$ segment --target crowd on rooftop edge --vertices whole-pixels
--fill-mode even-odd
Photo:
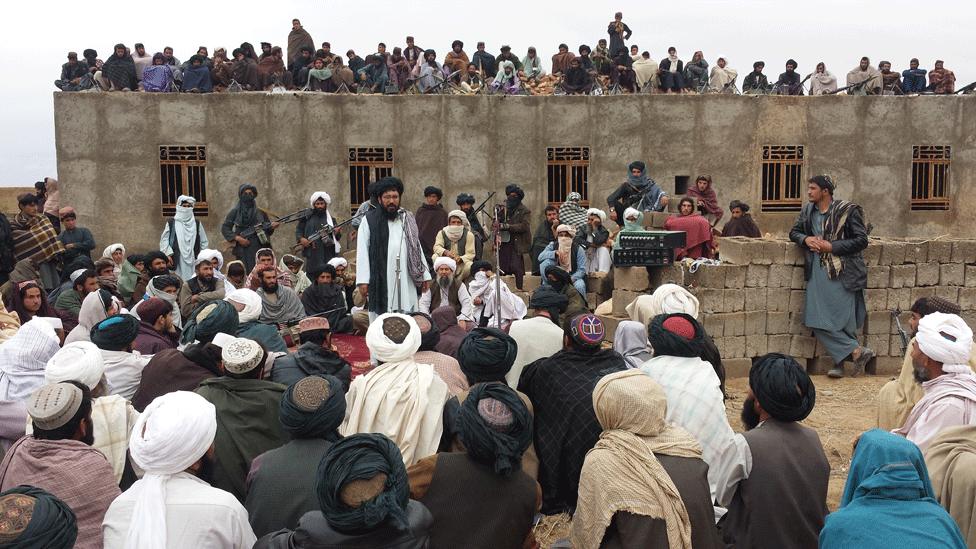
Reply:
[[[567,44],[561,44],[549,63],[544,62],[530,46],[522,58],[502,44],[497,55],[487,51],[485,42],[478,42],[470,58],[461,40],[455,40],[442,60],[434,49],[423,49],[408,35],[403,46],[390,49],[380,42],[375,53],[360,57],[350,48],[344,55],[333,51],[329,41],[317,45],[298,19],[293,20],[285,49],[268,42],[260,42],[260,55],[248,41],[229,52],[225,47],[216,48],[212,57],[204,45],[182,63],[170,46],[154,53],[143,44],[116,44],[105,61],[95,49],[85,49],[80,60],[76,52],[70,51],[55,86],[64,91],[218,92],[223,91],[298,90],[331,93],[418,93],[530,95],[569,94],[670,93],[730,93],[800,95],[846,94],[861,95],[956,94],[954,73],[939,59],[928,72],[914,57],[903,71],[892,70],[892,62],[883,60],[875,66],[866,56],[841,81],[821,62],[804,78],[794,60],[786,60],[784,70],[774,81],[764,73],[765,63],[757,60],[739,85],[739,71],[731,67],[725,58],[719,57],[711,68],[702,51],[695,51],[690,60],[682,60],[673,46],[667,49],[667,56],[658,61],[636,44],[626,45],[633,33],[618,11],[607,27],[608,38],[599,39],[594,49],[583,43],[573,53]],[[976,86],[970,85],[958,91],[971,92]]]
[[[875,428],[858,436],[839,508],[828,514],[827,497],[831,468],[818,432],[803,423],[818,405],[815,382],[792,356],[774,353],[755,358],[740,403],[743,432],[734,432],[726,413],[725,371],[718,348],[703,326],[705,304],[683,286],[665,284],[633,300],[611,338],[603,316],[589,309],[582,280],[612,268],[608,252],[619,235],[607,218],[629,233],[644,231],[643,216],[673,208],[667,227],[688,235],[681,257],[708,258],[715,250],[712,234],[724,214],[706,175],[675,205],[635,160],[604,210],[582,206],[577,195],[533,218],[520,185],[508,184],[503,203],[480,213],[473,195],[461,193],[447,209],[440,189],[427,187],[416,213],[400,207],[404,194],[421,193],[390,176],[370,184],[370,199],[351,220],[337,220],[327,191],[314,192],[295,214],[273,219],[259,204],[260,188],[243,184],[217,235],[208,235],[194,215],[194,197],[180,195],[154,249],[133,251],[120,242],[98,245],[52,178],[19,197],[16,217],[0,217],[0,449],[0,547],[91,548],[538,547],[534,526],[541,515],[571,514],[570,534],[555,547],[958,548],[976,546],[976,380],[972,333],[957,304],[938,297],[922,297],[912,307],[913,338],[899,376],[882,388]],[[833,378],[860,374],[875,353],[857,340],[864,319],[867,231],[861,206],[833,196],[844,187],[828,176],[808,180],[807,201],[789,234],[806,255],[806,299],[803,321],[834,360]],[[723,234],[760,237],[746,204],[734,200]],[[522,300],[527,253],[543,284]],[[293,248],[274,251],[268,237],[288,230]],[[497,282],[502,275],[514,275],[514,288]]]

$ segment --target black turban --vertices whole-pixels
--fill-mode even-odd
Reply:
[[[656,356],[700,357],[704,334],[702,327],[695,318],[684,313],[676,313],[672,314],[664,314],[654,317],[649,324],[648,331],[648,338]],[[664,327],[664,322],[671,317],[680,317],[690,322],[694,329],[694,335],[690,340],[668,330]]]
[[[628,170],[638,169],[642,172],[644,172],[646,168],[645,162],[637,160],[639,161],[637,161],[631,162],[628,167]]]
[[[138,254],[131,254],[127,257],[127,261],[133,266],[140,262],[145,262],[145,256]]]
[[[475,198],[470,194],[466,193],[462,193],[457,196],[456,201],[456,205],[460,206],[464,204],[475,204]]]
[[[488,270],[494,272],[493,266],[488,261],[482,260],[477,260],[472,263],[471,270],[472,275],[477,273],[483,270]]]
[[[558,292],[560,292],[568,285],[572,285],[572,280],[569,272],[556,265],[550,265],[544,273],[547,279],[548,279],[550,275],[554,276],[557,280],[556,281],[548,280],[549,284]]]
[[[741,209],[744,214],[750,210],[750,206],[747,204],[738,200],[734,200],[730,202],[729,209],[731,211],[737,208]]]
[[[493,328],[479,328],[474,329],[464,337],[457,351],[457,358],[461,369],[467,378],[470,385],[482,382],[499,381],[504,381],[515,360],[518,350],[516,341],[512,337],[500,330]]]
[[[835,185],[829,175],[819,175],[812,177],[809,181],[813,183],[822,189],[827,190],[832,194],[835,188]]]
[[[792,357],[778,353],[770,353],[756,359],[753,363],[749,376],[750,387],[761,407],[775,419],[786,422],[800,421],[806,418],[814,408],[816,396],[814,384],[805,370]]]
[[[182,333],[181,342],[187,344],[197,341],[201,343],[210,343],[217,333],[225,333],[229,335],[236,335],[239,322],[238,312],[229,302],[222,300],[214,300],[199,305],[192,313],[184,324]]]
[[[547,286],[540,286],[532,295],[527,306],[531,309],[544,310],[548,312],[552,321],[558,326],[560,325],[559,316],[566,311],[568,304],[568,298],[563,294],[558,292]]]
[[[144,260],[146,264],[147,270],[149,265],[153,260],[158,259],[168,262],[168,258],[163,252],[156,250],[145,253]]]
[[[122,351],[135,340],[139,330],[139,321],[134,316],[127,314],[116,314],[94,325],[90,332],[90,341],[101,349],[112,351]]]
[[[213,373],[217,376],[221,376],[220,366],[222,359],[222,349],[211,343],[206,343],[202,344],[188,344],[182,352],[184,356],[192,362]]]
[[[795,69],[798,66],[795,60],[792,59],[788,59],[786,63],[786,66],[793,65]]]
[[[440,201],[443,197],[443,193],[441,189],[434,186],[427,186],[424,190],[424,197],[431,195],[436,195]]]
[[[523,200],[525,195],[523,189],[516,184],[512,183],[513,184],[508,184],[505,188],[505,192],[506,196],[513,194],[511,193],[516,193],[521,201],[522,198]]]
[[[754,69],[758,69],[760,67],[764,67],[764,65],[765,65],[763,61],[755,61],[753,65]]]
[[[182,285],[182,281],[177,275],[158,275],[160,276],[153,277],[150,282],[157,290],[162,290],[169,286],[174,286],[178,291]]]
[[[415,319],[419,317],[423,318],[429,326],[426,332],[421,329],[421,344],[418,351],[435,351],[436,346],[440,341],[440,330],[430,315],[420,312],[414,312],[409,315]],[[422,326],[421,321],[417,324]]]
[[[336,443],[326,452],[318,466],[316,491],[322,513],[330,526],[341,533],[352,534],[367,532],[389,519],[403,527],[407,526],[406,509],[409,502],[409,489],[408,480],[401,452],[394,442],[384,435],[377,433],[361,433],[349,436]],[[382,493],[354,508],[342,503],[341,490],[351,481],[371,479],[380,473],[387,476]]]
[[[74,547],[78,532],[76,516],[67,504],[53,495],[42,489],[26,485],[20,485],[0,493],[0,535],[2,547],[14,549],[69,549]]]
[[[401,195],[403,194],[404,186],[401,180],[395,177],[388,176],[376,181],[373,185],[373,196],[378,199],[386,192],[390,190],[396,190]]]
[[[475,461],[492,467],[495,473],[502,476],[507,476],[521,469],[521,459],[532,440],[532,416],[527,407],[516,392],[502,382],[480,383],[472,387],[459,410],[455,428],[467,454]]]
[[[282,426],[294,439],[322,439],[333,442],[341,439],[338,428],[344,419],[346,404],[342,383],[334,376],[323,374],[316,374],[302,379],[289,386],[281,398],[279,408],[279,419]]]

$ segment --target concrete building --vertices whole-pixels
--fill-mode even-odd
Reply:
[[[63,203],[77,207],[80,225],[92,227],[99,244],[121,241],[134,251],[156,247],[166,212],[178,194],[189,192],[205,199],[208,216],[202,220],[214,241],[225,213],[236,203],[238,185],[248,181],[259,187],[258,205],[279,216],[307,206],[309,193],[323,189],[333,196],[332,210],[344,219],[363,196],[366,180],[391,172],[406,182],[405,208],[417,208],[425,185],[437,185],[445,190],[445,207],[452,209],[457,192],[472,192],[478,200],[514,181],[525,187],[527,205],[539,216],[546,201],[560,201],[570,190],[581,190],[595,207],[606,208],[605,197],[625,179],[628,163],[638,158],[648,163],[650,175],[670,193],[680,194],[700,174],[711,174],[723,206],[733,199],[746,200],[763,231],[784,234],[805,199],[807,177],[829,172],[838,186],[836,197],[861,202],[877,236],[970,236],[976,212],[961,201],[976,188],[976,99],[972,96],[893,97],[664,96],[554,97],[383,96],[244,93],[230,94],[54,93],[58,170]],[[278,250],[294,243],[292,226],[273,237]]]

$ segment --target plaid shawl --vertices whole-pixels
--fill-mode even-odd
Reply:
[[[832,242],[840,239],[845,227],[847,221],[851,213],[861,207],[854,203],[842,200],[835,200],[832,204],[827,214],[824,218],[822,229],[823,238]],[[828,277],[832,280],[836,279],[843,269],[842,259],[829,252],[819,254],[821,264],[827,271]]]
[[[30,215],[20,212],[14,218],[11,224],[14,242],[15,256],[18,261],[27,258],[32,259],[35,264],[39,264],[49,261],[65,251],[63,244],[57,239],[58,234],[51,222],[44,214]]]

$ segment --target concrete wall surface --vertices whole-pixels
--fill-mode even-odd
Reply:
[[[259,187],[259,206],[280,215],[307,206],[309,193],[323,189],[333,196],[333,211],[345,219],[350,201],[348,155],[349,147],[394,147],[394,173],[407,184],[405,207],[416,208],[426,185],[436,185],[445,190],[445,206],[452,209],[457,192],[471,192],[479,199],[513,181],[525,187],[527,205],[540,216],[546,197],[546,147],[590,146],[589,192],[592,203],[605,209],[605,197],[625,179],[628,163],[638,158],[648,162],[650,176],[672,193],[676,176],[712,175],[722,205],[735,198],[750,203],[762,230],[781,235],[791,225],[796,213],[760,213],[761,150],[763,145],[805,145],[804,177],[829,172],[838,185],[836,196],[863,204],[876,236],[902,237],[969,236],[976,213],[967,200],[976,184],[976,96],[886,97],[673,96],[669,95],[592,97],[368,96],[295,93],[180,94],[54,93],[58,172],[64,202],[77,208],[81,225],[91,227],[100,245],[120,240],[133,250],[155,248],[164,221],[160,208],[159,145],[207,145],[207,187],[211,214],[203,223],[214,241],[225,213],[236,203],[238,185],[248,181]],[[912,145],[952,145],[951,210],[921,213],[910,210]],[[273,237],[277,249],[294,242],[292,227]]]

